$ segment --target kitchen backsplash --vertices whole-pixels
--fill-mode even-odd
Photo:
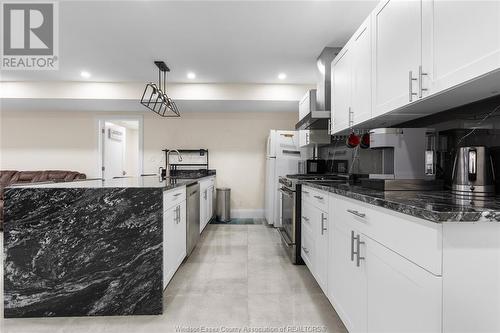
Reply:
[[[329,160],[347,160],[349,173],[363,174],[374,173],[380,173],[382,168],[382,154],[380,150],[363,149],[359,148],[351,149],[346,147],[345,141],[336,141],[332,144],[327,146],[323,146],[319,148],[319,156],[324,159]],[[328,170],[328,172],[332,172],[334,170]]]
[[[394,127],[422,127],[433,128],[440,132],[450,130],[467,129],[463,131],[454,131],[454,135],[450,137],[457,142],[448,142],[448,146],[455,144],[472,129],[478,127],[479,129],[465,139],[461,141],[461,145],[473,145],[500,146],[500,95],[480,101],[451,109],[432,115],[401,124]],[[347,160],[350,173],[362,174],[377,173],[382,169],[382,155],[380,151],[376,150],[355,148],[354,150],[346,147],[345,140],[338,140],[329,145],[319,147],[319,156],[327,160]],[[487,120],[480,122],[497,107],[499,109],[489,116]]]

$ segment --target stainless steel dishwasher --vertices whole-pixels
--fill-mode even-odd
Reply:
[[[186,251],[188,257],[195,247],[200,237],[200,187],[198,182],[187,186],[187,226],[186,235],[187,239],[186,244]]]

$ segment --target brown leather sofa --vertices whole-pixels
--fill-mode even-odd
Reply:
[[[24,184],[42,182],[68,182],[78,180],[86,179],[86,175],[78,172],[57,170],[33,171],[0,170],[0,230],[3,230],[3,210],[4,204],[3,191],[5,187],[15,184]]]

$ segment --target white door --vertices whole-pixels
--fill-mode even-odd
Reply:
[[[385,332],[389,333],[416,332],[436,333],[441,332],[442,322],[442,278],[430,273],[369,238],[364,236],[363,240],[366,244],[365,262],[366,266],[367,296],[367,326],[369,332]]]
[[[164,216],[163,235],[164,235],[163,250],[164,274],[163,279],[163,289],[167,286],[169,282],[186,256],[186,201],[185,201],[171,208],[164,212]]]
[[[126,139],[125,135],[126,131],[124,127],[119,126],[105,122],[103,137],[103,179],[111,179],[115,177],[120,177],[124,176],[124,152]]]
[[[422,2],[423,36],[423,71],[429,73],[424,78],[423,85],[434,93],[441,91],[485,74],[489,72],[500,68],[500,1],[447,1],[427,0]]]
[[[421,1],[414,1],[385,0],[380,3],[374,11],[372,19],[373,37],[373,55],[375,80],[374,85],[374,104],[373,115],[377,116],[401,107],[417,99],[418,84],[417,79],[419,66],[421,62]]]
[[[345,129],[350,126],[349,121],[350,120],[351,104],[352,76],[352,61],[349,46],[347,46],[343,51],[344,53],[339,55],[339,58],[336,58],[333,64],[332,83],[333,108],[332,112],[333,132],[337,132]]]
[[[372,115],[372,51],[370,17],[369,17],[358,30],[354,36],[352,42],[352,93],[351,102],[353,122],[355,125],[370,119]]]

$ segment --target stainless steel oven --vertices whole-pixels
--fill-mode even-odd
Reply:
[[[348,175],[307,175],[299,174],[297,175],[289,175],[279,178],[279,190],[281,194],[281,210],[280,214],[282,225],[278,230],[282,239],[282,243],[294,264],[304,264],[300,254],[301,244],[301,218],[302,214],[301,209],[301,181],[306,181],[318,183],[327,186],[333,183],[348,183],[350,178]]]
[[[278,229],[282,239],[282,242],[293,264],[302,264],[303,262],[300,256],[300,222],[297,217],[300,216],[300,191],[297,191],[297,187],[299,186],[296,181],[281,176],[279,180],[280,186],[279,190],[281,194],[281,217],[282,227]]]

